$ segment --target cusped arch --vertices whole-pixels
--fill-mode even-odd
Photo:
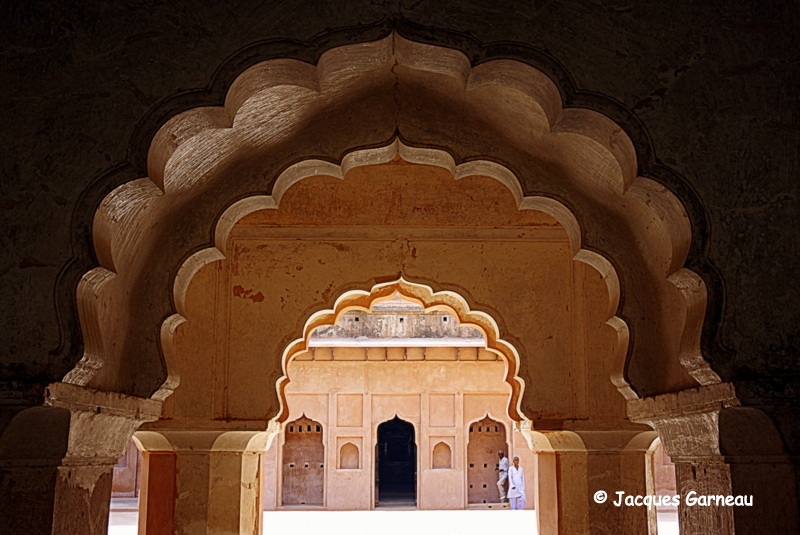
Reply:
[[[439,310],[453,315],[461,325],[467,325],[481,332],[486,341],[486,349],[497,354],[506,363],[504,381],[510,385],[512,392],[508,409],[510,417],[518,421],[525,419],[519,407],[522,393],[525,388],[525,381],[518,376],[519,366],[519,353],[513,345],[501,338],[497,322],[487,313],[477,310],[472,310],[466,300],[454,291],[443,291],[435,292],[430,286],[407,281],[402,276],[399,280],[375,285],[369,290],[350,290],[338,297],[332,308],[319,311],[311,315],[305,323],[301,336],[288,344],[283,352],[281,360],[283,376],[277,380],[276,385],[280,403],[280,410],[275,419],[281,423],[289,416],[285,390],[290,381],[287,369],[288,363],[297,356],[309,350],[311,334],[320,327],[335,325],[341,316],[352,310],[370,311],[374,305],[393,298],[399,293],[405,299],[420,304],[426,311]]]
[[[351,442],[346,442],[341,447],[339,451],[339,469],[360,469],[360,454],[358,446],[357,446]]]
[[[658,393],[660,389],[720,382],[700,353],[699,340],[706,299],[704,281],[683,266],[691,239],[688,218],[679,201],[664,187],[637,174],[636,153],[622,127],[595,111],[563,107],[558,89],[547,76],[527,65],[508,60],[489,61],[473,68],[460,52],[412,42],[393,34],[383,40],[329,50],[315,66],[292,60],[272,60],[248,68],[230,88],[224,107],[192,109],[169,120],[153,139],[148,160],[148,177],[124,184],[108,195],[98,210],[92,234],[100,266],[85,275],[78,289],[78,303],[86,350],[83,358],[64,381],[164,399],[179,380],[169,349],[171,335],[182,320],[182,296],[193,272],[226,254],[224,238],[243,213],[278,206],[282,194],[296,181],[318,172],[344,177],[352,167],[384,161],[389,154],[400,154],[405,160],[450,168],[455,178],[477,174],[495,177],[512,191],[520,209],[538,209],[553,215],[568,232],[575,259],[589,263],[605,277],[610,296],[608,322],[618,335],[617,356],[621,361],[613,381],[627,399]],[[634,348],[628,349],[628,326],[621,318],[630,318],[637,331]],[[171,269],[150,272],[155,255]],[[622,286],[627,288],[622,313],[616,316]],[[677,347],[662,348],[658,341],[678,338]],[[144,335],[161,323],[160,339]],[[190,254],[207,244],[211,222],[212,247]],[[654,361],[647,358],[655,349],[663,353]],[[163,290],[174,285],[172,297]]]
[[[452,469],[452,454],[451,447],[443,441],[440,441],[433,447],[431,456],[432,460],[432,469]]]

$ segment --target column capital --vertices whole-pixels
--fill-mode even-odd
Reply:
[[[648,424],[657,430],[666,452],[674,461],[680,462],[685,456],[693,461],[724,462],[720,448],[720,430],[719,423],[720,413],[725,409],[741,406],[731,383],[719,383],[711,385],[640,399],[628,401],[627,406],[628,415],[631,421]]]

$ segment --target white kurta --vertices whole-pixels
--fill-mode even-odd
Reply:
[[[509,498],[525,497],[525,486],[524,471],[522,467],[517,468],[510,465],[508,473],[508,484],[509,488],[507,492],[507,497]]]

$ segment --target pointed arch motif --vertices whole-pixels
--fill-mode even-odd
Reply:
[[[401,277],[399,280],[375,285],[369,291],[361,290],[352,290],[344,293],[336,301],[332,309],[322,310],[311,315],[306,322],[301,337],[288,344],[281,358],[283,376],[278,379],[276,385],[281,405],[280,411],[275,420],[282,423],[289,416],[285,390],[290,381],[287,370],[288,363],[296,356],[308,350],[312,333],[319,327],[335,325],[341,316],[351,310],[360,310],[369,312],[375,304],[392,299],[398,293],[406,299],[419,304],[427,311],[437,310],[449,313],[456,317],[459,323],[476,329],[486,338],[486,349],[498,355],[506,364],[504,381],[511,386],[512,393],[509,402],[508,413],[511,418],[518,421],[525,419],[520,410],[519,405],[525,386],[524,380],[517,375],[519,368],[519,353],[513,345],[501,338],[498,324],[490,315],[478,310],[472,310],[466,300],[454,291],[443,291],[435,292],[427,285],[410,282]]]
[[[165,399],[180,380],[169,345],[176,327],[185,320],[183,298],[187,283],[200,267],[225,256],[225,236],[241,215],[259,208],[276,208],[284,191],[302,177],[323,173],[343,178],[351,167],[384,161],[388,154],[399,153],[408,161],[448,167],[456,179],[475,174],[493,176],[514,193],[520,209],[539,209],[552,215],[567,229],[575,259],[592,264],[606,281],[610,293],[608,323],[617,333],[617,370],[612,379],[626,399],[658,393],[658,373],[652,373],[648,356],[659,339],[679,341],[658,366],[669,371],[673,387],[720,382],[700,352],[700,333],[707,300],[703,280],[683,266],[690,243],[689,220],[680,203],[666,188],[637,174],[636,151],[623,129],[605,116],[590,110],[564,107],[557,87],[546,75],[531,67],[511,60],[494,60],[474,66],[458,51],[412,42],[393,34],[379,41],[342,47],[325,52],[316,66],[292,60],[272,60],[250,67],[231,85],[224,107],[192,109],[169,120],[153,139],[148,158],[148,177],[124,184],[108,195],[97,211],[92,235],[100,266],[85,274],[78,289],[78,306],[86,347],[84,357],[63,381]],[[626,317],[635,319],[639,334],[630,353],[628,326],[616,315],[623,283],[627,283]],[[294,134],[318,124],[320,144],[304,145]],[[424,108],[424,115],[396,104],[409,96],[402,91],[414,91],[414,101]],[[178,312],[162,324],[160,341],[144,335],[172,311]],[[147,272],[156,253],[169,269],[153,273]],[[208,220],[215,220],[213,246],[191,255],[208,243]],[[613,266],[624,266],[626,281],[620,281]],[[180,237],[166,229],[180,220]],[[170,281],[174,281],[173,297],[163,293]],[[324,113],[330,119],[324,124],[313,121]],[[345,113],[338,107],[342,101],[353,107]],[[408,145],[393,137],[399,130]],[[455,122],[452,111],[464,110]],[[251,195],[256,191],[271,191],[269,195]]]
[[[432,460],[432,469],[452,469],[452,451],[449,445],[445,441],[440,441],[433,447],[431,456]]]

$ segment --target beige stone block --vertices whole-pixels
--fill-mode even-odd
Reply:
[[[363,425],[363,394],[337,394],[337,427],[359,427]]]
[[[458,348],[452,347],[430,347],[426,349],[426,360],[437,361],[456,361],[458,356]]]
[[[464,347],[459,349],[459,361],[477,361],[478,357],[479,348],[471,347]]]
[[[360,347],[335,347],[333,354],[333,360],[340,361],[362,361],[366,360],[366,348]]]
[[[409,347],[406,352],[407,360],[412,361],[421,361],[425,359],[426,348],[418,347]]]
[[[491,361],[497,360],[497,355],[494,353],[483,348],[479,348],[478,355],[478,360]]]
[[[314,348],[314,361],[328,361],[333,360],[333,348],[323,347]]]
[[[367,349],[367,360],[372,361],[382,361],[387,360],[387,353],[386,348],[382,347],[371,347]]]
[[[406,360],[406,348],[400,347],[390,347],[386,348],[387,360],[392,361],[401,361]]]

